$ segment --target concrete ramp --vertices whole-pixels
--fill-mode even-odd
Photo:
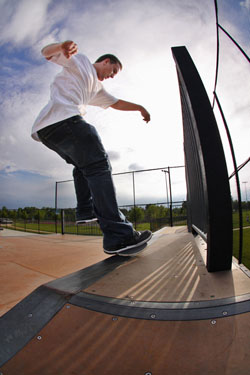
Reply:
[[[136,257],[127,258],[115,256],[101,260],[67,276],[55,279],[40,286],[5,314],[1,319],[0,328],[1,332],[0,370],[3,375],[26,374],[52,375],[63,374],[91,375],[110,374],[157,375],[170,374],[178,375],[183,373],[192,375],[209,374],[244,375],[249,373],[250,363],[249,349],[250,339],[250,277],[234,262],[231,271],[208,273],[205,265],[206,245],[200,237],[195,238],[184,228],[164,228],[156,233],[145,251]],[[99,239],[99,249],[101,252],[101,239]]]

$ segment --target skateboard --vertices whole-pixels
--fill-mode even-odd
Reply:
[[[153,235],[153,233],[150,233],[150,237],[146,238],[143,243],[139,244],[136,246],[129,246],[123,250],[119,250],[119,251],[112,253],[109,252],[104,249],[104,252],[107,254],[111,255],[126,256],[135,256],[142,252],[142,251],[146,249],[148,243],[151,239]]]
[[[146,249],[147,245],[147,243],[145,243],[136,247],[133,247],[133,248],[121,251],[118,253],[116,253],[116,255],[121,256],[135,256],[137,255]]]
[[[126,256],[135,256],[137,255],[146,249],[148,242],[152,237],[152,235],[147,241],[142,244],[140,244],[129,249],[120,250],[119,252],[114,253],[110,253],[104,250],[105,253],[109,255]]]

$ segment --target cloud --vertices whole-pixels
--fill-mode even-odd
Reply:
[[[144,169],[144,167],[137,163],[133,163],[129,165],[128,168],[129,171],[133,171],[140,170]]]
[[[20,207],[29,206],[41,207],[46,205],[53,207],[54,205],[54,191],[55,183],[53,179],[36,174],[24,171],[18,171],[11,173],[0,172],[1,195],[0,196],[0,208],[4,205],[10,208],[16,208]]]
[[[240,1],[240,6],[247,9],[248,10],[250,10],[250,0],[245,0],[241,2]]]
[[[2,42],[10,42],[15,45],[16,45],[22,42],[26,42],[31,43],[35,41],[45,22],[47,9],[50,0],[37,1],[29,0],[23,0],[19,1],[12,1],[12,7],[10,7],[10,3],[6,0],[2,6],[2,17],[5,16],[5,19],[2,19],[3,23],[2,22],[1,34],[0,38]]]
[[[120,158],[120,154],[116,151],[110,150],[108,151],[107,151],[109,158],[112,162],[114,161],[118,161]]]

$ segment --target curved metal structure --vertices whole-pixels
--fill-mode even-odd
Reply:
[[[188,205],[188,221],[189,231],[194,231],[202,235],[207,242],[207,269],[211,272],[231,269],[232,255],[232,212],[230,191],[228,179],[228,174],[222,145],[216,121],[207,94],[197,70],[186,48],[184,47],[173,47],[172,51],[176,64],[180,91],[182,110],[184,137],[184,148],[186,167],[187,193]]]

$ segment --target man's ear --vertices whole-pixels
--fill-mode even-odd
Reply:
[[[103,60],[103,61],[105,65],[109,63],[110,63],[110,58],[107,58]]]

